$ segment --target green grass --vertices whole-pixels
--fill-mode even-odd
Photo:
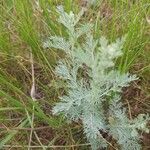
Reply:
[[[62,117],[55,117],[51,115],[51,108],[57,100],[57,97],[63,93],[63,83],[57,83],[57,79],[53,73],[56,61],[63,55],[53,50],[46,50],[42,48],[42,42],[47,39],[49,35],[66,35],[63,30],[63,27],[59,24],[57,22],[58,15],[56,11],[56,6],[62,4],[67,12],[73,11],[77,13],[80,9],[80,4],[79,0],[74,1],[70,0],[39,0],[39,5],[33,0],[2,0],[0,3],[0,119],[0,148],[10,145],[16,145],[25,146],[24,150],[31,145],[38,146],[42,149],[47,149],[47,146],[59,145],[61,149],[71,150],[82,149],[87,149],[86,143],[80,125],[69,126],[64,123]],[[150,2],[147,0],[142,0],[134,3],[133,0],[105,0],[95,6],[89,7],[85,13],[81,21],[89,21],[94,23],[94,27],[95,38],[99,38],[101,36],[106,36],[110,41],[114,41],[117,38],[126,35],[126,41],[123,50],[124,54],[120,59],[116,61],[118,68],[121,72],[126,72],[130,71],[137,74],[143,80],[139,88],[144,89],[147,98],[150,93],[149,85],[150,67],[150,57],[149,46],[150,39],[149,37],[150,25],[147,21],[146,18],[150,16]],[[31,60],[30,56],[31,52],[33,55],[35,73],[35,80],[37,91],[41,98],[35,103],[30,96],[30,92],[32,84]],[[51,136],[51,140],[47,141],[49,138],[42,138],[38,131],[33,129],[39,127],[49,126],[53,133]],[[147,100],[143,102],[145,104],[145,113],[150,106],[150,102]],[[19,130],[21,128],[25,128],[25,131]],[[11,128],[18,128],[18,130],[14,130]],[[76,145],[74,146],[67,146],[69,145]],[[18,142],[17,139],[21,139]],[[1,128],[1,126],[6,128]]]

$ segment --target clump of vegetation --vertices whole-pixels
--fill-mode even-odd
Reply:
[[[148,9],[150,5],[149,0],[142,0],[138,1],[132,0],[44,0],[1,0],[0,3],[0,149],[45,149],[87,150],[91,150],[90,144],[83,134],[83,124],[82,119],[71,119],[69,113],[62,111],[56,112],[56,108],[60,104],[55,102],[65,103],[60,98],[65,96],[69,98],[73,89],[68,86],[70,81],[66,78],[59,79],[59,66],[66,66],[70,76],[73,68],[74,64],[81,64],[77,72],[77,81],[79,88],[83,82],[83,87],[75,92],[79,93],[84,88],[83,97],[85,94],[84,92],[90,93],[93,80],[91,74],[92,69],[87,64],[75,63],[80,60],[78,57],[89,54],[90,59],[86,57],[91,62],[92,60],[89,53],[82,47],[87,46],[88,36],[93,35],[93,40],[96,45],[93,53],[94,57],[102,54],[102,46],[100,41],[108,41],[101,36],[106,36],[109,41],[105,46],[109,47],[110,43],[119,44],[122,50],[118,50],[118,54],[112,60],[113,66],[103,70],[105,75],[109,74],[114,71],[114,76],[117,72],[119,74],[113,78],[116,79],[124,74],[127,78],[138,79],[132,82],[126,83],[130,86],[120,89],[117,93],[112,91],[110,95],[103,95],[104,100],[101,106],[105,114],[104,116],[105,130],[99,130],[100,137],[108,147],[108,150],[117,149],[117,138],[110,132],[108,124],[116,126],[116,120],[111,109],[113,99],[118,97],[117,105],[123,103],[120,109],[126,116],[131,128],[133,121],[139,114],[150,114],[150,90],[149,86],[150,80],[150,65],[149,36],[150,27],[149,23],[150,9]],[[68,30],[57,20],[59,16],[57,9],[58,5],[63,5],[65,12],[69,13],[73,11],[71,15],[79,21],[75,26],[75,33],[72,37],[81,34],[78,38],[72,38],[71,40],[75,42],[73,47],[77,48],[81,47],[81,52],[74,54],[79,55],[72,58],[72,56],[70,45],[64,45],[68,51],[60,50],[58,41],[57,47],[46,50],[42,47],[44,41],[51,35],[50,42],[56,39],[55,35],[59,36],[62,42],[70,43],[70,37]],[[142,145],[142,149],[149,149],[150,145],[150,133],[141,132],[137,129],[139,136],[136,141]],[[67,120],[73,121],[72,124],[67,124],[62,118],[66,115]],[[76,14],[83,8],[86,12],[81,12],[78,19],[76,18]],[[126,34],[126,38],[119,39],[114,43],[115,39]],[[136,73],[137,77],[129,75]],[[57,115],[52,115],[52,109]],[[141,118],[146,119],[146,115],[141,117]],[[147,126],[149,129],[150,125],[148,122]],[[55,66],[58,61],[58,67]],[[79,33],[82,29],[83,33]],[[130,72],[127,77],[127,72]],[[100,82],[105,84],[105,81]],[[73,64],[73,58],[75,59]]]
[[[115,67],[115,60],[122,55],[123,52],[121,51],[125,38],[118,39],[113,43],[109,44],[107,39],[103,37],[99,39],[95,39],[92,33],[93,25],[89,23],[81,24],[78,22],[85,11],[81,11],[77,16],[71,11],[70,13],[66,13],[62,6],[58,7],[58,12],[60,16],[58,22],[64,25],[68,36],[67,38],[58,36],[51,36],[48,41],[43,44],[46,49],[48,47],[62,50],[66,55],[65,59],[61,59],[58,64],[55,71],[56,75],[60,77],[61,79],[66,81],[66,94],[60,97],[60,101],[54,106],[53,110],[53,114],[57,115],[62,114],[67,120],[76,122],[81,121],[88,141],[89,141],[93,150],[111,145],[103,135],[106,134],[116,140],[121,149],[126,150],[141,150],[139,130],[144,131],[148,133],[149,131],[146,125],[150,118],[147,114],[140,114],[134,119],[129,119],[126,113],[126,109],[124,108],[121,100],[121,96],[122,88],[128,86],[130,82],[138,79],[135,75],[131,75],[128,73],[120,73]]]

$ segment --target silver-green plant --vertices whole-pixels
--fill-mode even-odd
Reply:
[[[117,141],[119,146],[124,150],[141,150],[139,131],[140,130],[148,132],[149,131],[146,125],[148,120],[150,119],[148,115],[141,114],[134,119],[128,119],[125,108],[123,107],[120,96],[123,87],[127,87],[131,81],[137,80],[137,76],[133,75],[132,76],[127,73],[122,74],[115,69],[115,59],[122,55],[122,49],[124,38],[115,40],[117,41],[109,45],[107,40],[103,37],[99,39],[94,39],[92,33],[92,24],[88,23],[84,24],[80,24],[79,21],[84,12],[85,11],[81,11],[77,16],[72,12],[66,13],[61,6],[57,8],[60,16],[58,20],[59,23],[63,24],[68,34],[67,38],[56,36],[51,36],[48,41],[44,43],[44,47],[48,47],[58,49],[63,51],[66,55],[65,59],[60,60],[56,68],[55,72],[57,76],[66,81],[67,87],[67,93],[60,97],[60,102],[55,105],[53,109],[53,114],[63,114],[68,120],[77,122],[78,121],[82,121],[83,126],[87,139],[91,144],[92,149],[96,150],[101,147],[107,147],[110,143],[103,137],[104,133],[111,137]]]

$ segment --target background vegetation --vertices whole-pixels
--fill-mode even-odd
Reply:
[[[57,61],[63,54],[59,53],[55,50],[51,49],[46,50],[42,48],[43,42],[51,35],[60,35],[67,36],[61,25],[57,23],[58,14],[56,12],[56,6],[63,5],[67,13],[71,10],[77,13],[83,6],[87,9],[81,21],[88,21],[94,23],[94,29],[93,31],[95,38],[106,36],[110,41],[114,41],[116,38],[126,34],[126,41],[123,48],[124,54],[117,62],[118,69],[122,72],[130,72],[138,75],[140,79],[132,84],[128,89],[124,89],[124,93],[122,98],[128,110],[129,117],[133,117],[140,113],[150,113],[150,56],[150,4],[149,0],[100,0],[92,5],[88,5],[85,0],[1,0],[0,2],[0,149],[34,149],[46,149],[51,148],[55,149],[78,150],[87,150],[89,145],[84,138],[82,129],[80,124],[68,125],[64,123],[62,118],[52,116],[51,112],[51,108],[57,100],[57,97],[63,93],[64,84],[58,81],[53,72],[55,66]],[[146,134],[142,137],[143,149],[148,150],[150,147],[150,135]],[[35,81],[36,90],[33,98],[30,93],[33,86],[33,81]],[[34,97],[37,101],[32,101]]]

